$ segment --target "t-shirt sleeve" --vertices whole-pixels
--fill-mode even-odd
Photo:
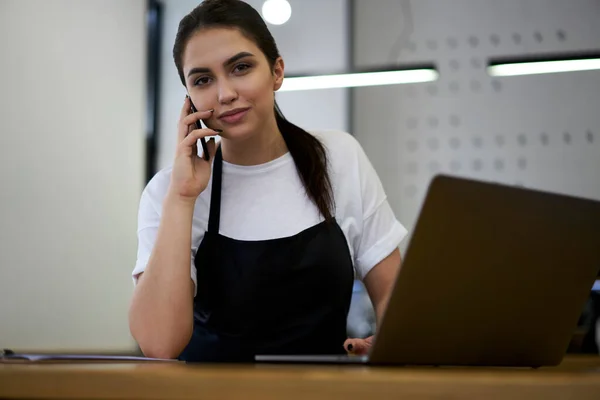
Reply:
[[[137,259],[132,274],[134,285],[137,284],[137,279],[141,273],[145,271],[147,265],[157,239],[157,235],[161,218],[162,204],[166,187],[163,189],[164,183],[160,177],[155,177],[149,183],[142,193],[140,200],[138,212],[138,221],[137,236],[138,240]],[[191,278],[194,283],[194,297],[197,292],[197,284],[196,269],[194,263],[195,248],[191,248],[191,261],[190,270]],[[201,242],[201,238],[195,241],[192,237],[192,244]],[[194,230],[194,233],[198,234],[198,230]]]
[[[361,205],[360,209],[362,213],[362,225],[359,230],[360,234],[353,240],[355,268],[359,279],[363,279],[371,269],[396,249],[407,234],[405,227],[397,220],[389,203],[382,184],[375,170],[360,144],[356,142],[358,178],[358,185],[360,189]]]

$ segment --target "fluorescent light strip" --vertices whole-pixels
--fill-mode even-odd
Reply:
[[[492,65],[487,68],[488,72],[491,76],[511,76],[554,73],[594,70],[600,69],[600,58],[594,59],[565,60],[555,61],[528,62],[520,63],[515,63]]]
[[[409,70],[359,73],[343,74],[285,78],[282,86],[279,91],[293,91],[323,89],[389,85],[415,83],[429,82],[437,80],[439,76],[438,72],[434,69],[418,69],[414,70]]]

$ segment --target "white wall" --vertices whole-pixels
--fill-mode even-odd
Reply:
[[[600,112],[600,71],[517,77],[491,78],[484,69],[490,56],[515,56],[537,53],[600,49],[600,3],[595,0],[452,0],[356,0],[356,34],[355,61],[359,67],[369,67],[396,62],[436,62],[441,76],[436,83],[365,88],[356,90],[354,106],[355,133],[380,175],[397,216],[411,231],[431,177],[438,172],[600,199]]]
[[[55,0],[51,1],[1,0],[0,8],[0,202],[0,348],[55,351],[126,351],[136,349],[128,331],[127,308],[132,289],[130,274],[135,262],[137,207],[144,179],[145,56],[145,0]]]
[[[292,16],[286,24],[278,26],[269,25],[286,65],[286,75],[344,71],[347,63],[347,31],[346,0],[289,0],[292,7]],[[161,64],[161,105],[159,129],[158,169],[171,165],[175,149],[176,127],[182,103],[186,92],[180,82],[172,57],[172,49],[179,21],[201,2],[197,0],[165,0]],[[284,114],[289,120],[306,129],[348,129],[347,92],[344,88],[306,92],[283,92],[276,95],[277,100]],[[264,0],[245,0],[260,12]]]

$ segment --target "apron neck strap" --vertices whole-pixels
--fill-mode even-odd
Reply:
[[[218,145],[213,163],[211,196],[209,217],[208,232],[219,234],[220,213],[221,203],[221,192],[222,170],[222,154],[221,147]]]

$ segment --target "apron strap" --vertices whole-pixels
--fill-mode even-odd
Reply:
[[[220,213],[221,203],[221,192],[222,170],[222,154],[221,147],[218,146],[213,162],[212,181],[211,196],[209,217],[208,232],[219,234]]]

